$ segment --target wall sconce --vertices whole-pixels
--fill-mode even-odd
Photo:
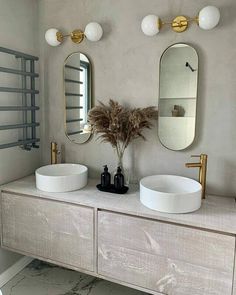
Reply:
[[[218,8],[214,6],[205,6],[199,13],[195,18],[188,18],[184,16],[177,16],[173,21],[169,22],[162,22],[160,18],[158,16],[154,15],[147,15],[142,21],[141,27],[144,34],[148,36],[153,36],[159,33],[160,29],[164,25],[170,24],[173,30],[178,33],[183,32],[188,28],[188,24],[191,22],[196,22],[199,26],[201,29],[208,30],[212,29],[218,25],[220,18],[220,12]]]
[[[64,38],[69,37],[70,37],[73,42],[77,44],[81,43],[84,39],[85,37],[90,41],[94,41],[92,42],[98,41],[100,40],[103,34],[103,30],[100,24],[99,24],[95,22],[92,22],[86,25],[84,32],[82,30],[78,29],[75,30],[69,34],[65,35],[57,29],[53,28],[47,30],[45,34],[45,38],[48,44],[52,46],[57,46],[61,44],[64,40]]]

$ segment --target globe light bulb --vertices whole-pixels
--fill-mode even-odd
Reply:
[[[220,18],[220,12],[218,8],[214,6],[205,6],[199,13],[198,19],[199,23],[199,27],[205,30],[210,30],[214,28],[218,25]]]
[[[103,29],[102,29],[101,25],[95,22],[92,22],[86,25],[84,33],[86,37],[89,41],[95,42],[98,41],[102,38],[103,33]]]
[[[154,15],[148,15],[142,19],[141,28],[144,34],[148,36],[153,36],[159,33],[160,28],[159,27],[160,20],[158,16]]]
[[[61,44],[61,41],[58,40],[57,33],[60,33],[58,29],[52,28],[50,29],[48,29],[45,34],[45,38],[47,42],[50,46],[55,46],[53,47],[57,46]]]

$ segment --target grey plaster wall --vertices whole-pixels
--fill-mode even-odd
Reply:
[[[37,0],[0,0],[0,34],[1,46],[17,50],[31,54],[38,55],[38,47]],[[8,149],[0,150],[0,184],[9,182],[13,180],[33,173],[34,169],[39,166],[40,158],[40,152],[36,150],[29,152],[24,151],[17,147]],[[22,256],[0,249],[0,274],[18,260]],[[8,119],[14,121],[14,117],[16,113],[10,114]],[[3,135],[1,132],[0,139],[2,143]],[[16,84],[7,83],[14,87]],[[17,140],[17,138],[12,138],[13,142]],[[13,81],[15,81],[15,77],[12,77]],[[3,114],[1,114],[1,119],[3,118]]]
[[[194,46],[199,54],[199,77],[197,117],[197,135],[194,144],[185,151],[175,152],[168,150],[161,145],[158,139],[156,126],[151,130],[146,132],[147,141],[138,140],[127,150],[126,160],[132,167],[135,180],[147,175],[162,173],[176,174],[196,178],[198,173],[196,169],[186,169],[184,163],[190,160],[190,155],[204,153],[209,154],[208,183],[208,192],[221,195],[234,196],[236,191],[236,88],[235,74],[236,70],[236,27],[235,14],[236,4],[235,0],[197,0],[101,0],[40,0],[40,49],[41,59],[45,62],[41,66],[41,75],[44,74],[44,80],[41,86],[44,94],[43,141],[43,163],[49,163],[49,142],[55,140],[65,148],[65,161],[86,164],[92,177],[99,175],[102,165],[106,164],[115,166],[116,158],[110,145],[101,143],[94,139],[83,145],[77,145],[69,142],[64,133],[63,120],[64,105],[62,72],[64,59],[73,52],[80,51],[89,56],[93,65],[93,92],[95,104],[100,100],[104,102],[111,98],[130,106],[139,107],[158,105],[159,75],[159,62],[162,52],[170,45],[177,42],[185,42]],[[220,25],[212,31],[203,31],[196,24],[191,24],[188,30],[181,34],[174,33],[169,27],[164,27],[160,34],[156,37],[151,38],[144,35],[140,28],[141,21],[144,16],[151,13],[157,14],[165,20],[171,19],[178,14],[182,14],[192,17],[196,15],[201,8],[208,4],[216,5],[220,8],[222,19]],[[75,45],[69,40],[57,48],[53,48],[47,45],[44,39],[44,32],[51,27],[57,27],[65,32],[69,32],[76,28],[84,28],[89,21],[98,21],[104,27],[104,37],[100,42],[92,43],[86,40],[81,45]]]

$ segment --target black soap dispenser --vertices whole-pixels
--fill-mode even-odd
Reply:
[[[106,164],[104,167],[104,171],[101,175],[101,186],[102,188],[106,188],[110,186],[111,184],[111,176],[109,172],[108,173],[108,168]]]
[[[116,190],[121,190],[124,186],[124,175],[122,173],[121,167],[118,167],[117,170],[117,172],[114,177],[114,186]]]

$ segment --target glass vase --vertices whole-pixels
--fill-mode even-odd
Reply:
[[[125,186],[129,186],[130,180],[130,170],[126,166],[124,160],[124,153],[116,153],[117,155],[117,166],[115,172],[114,170],[114,175],[116,174],[118,166],[119,167],[120,167],[122,171],[122,173],[124,176]]]

